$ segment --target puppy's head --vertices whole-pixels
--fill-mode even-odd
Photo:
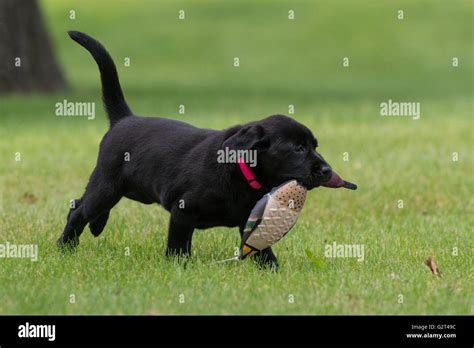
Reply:
[[[330,166],[316,150],[318,143],[311,131],[305,126],[289,117],[281,115],[273,115],[262,120],[246,124],[224,141],[224,146],[234,149],[255,150],[257,154],[257,164],[254,170],[260,182],[268,187],[274,187],[288,180],[296,179],[310,190],[325,183],[331,178],[332,170]]]

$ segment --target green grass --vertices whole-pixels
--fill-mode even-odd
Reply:
[[[473,199],[473,58],[472,5],[471,1],[325,2],[140,2],[140,7],[131,2],[49,1],[42,3],[52,37],[72,90],[58,95],[1,96],[0,101],[0,152],[3,160],[0,169],[0,243],[39,244],[39,260],[0,259],[0,314],[474,314]],[[297,225],[274,249],[282,266],[279,272],[260,271],[252,261],[216,263],[231,256],[239,241],[237,229],[218,228],[194,233],[192,259],[186,263],[164,259],[168,213],[156,206],[147,206],[124,199],[115,208],[104,233],[95,240],[86,228],[77,253],[61,255],[54,244],[64,226],[69,200],[80,196],[95,164],[99,142],[108,125],[100,103],[98,71],[90,56],[65,35],[67,29],[79,29],[99,38],[115,57],[127,99],[135,113],[180,119],[202,127],[223,128],[277,113],[288,113],[288,104],[295,104],[295,118],[312,129],[319,139],[321,153],[343,177],[360,185],[357,191],[321,189],[311,191]],[[54,117],[54,104],[62,99],[97,102],[97,119]],[[379,116],[379,104],[387,99],[421,102],[421,120]],[[324,246],[333,242],[364,244],[366,251],[364,263],[348,258],[324,259]],[[443,276],[435,278],[422,262],[433,254]],[[405,9],[405,21],[396,20],[397,9]],[[178,10],[186,9],[186,21],[177,20]],[[287,20],[287,10],[295,9],[296,21]],[[241,68],[231,66],[235,55],[241,58]],[[67,18],[69,9],[76,9],[76,21]],[[123,68],[123,57],[131,57],[132,66]],[[460,67],[452,68],[451,57],[459,57]],[[350,57],[350,68],[341,67],[344,56]],[[186,104],[186,115],[178,115],[179,104]],[[458,152],[460,161],[452,161],[452,152]],[[404,200],[404,209],[397,208],[398,199]],[[23,159],[15,162],[15,153],[20,152]],[[349,161],[343,161],[343,152],[349,152]],[[72,293],[77,302],[68,303]],[[182,293],[186,303],[178,303]]]

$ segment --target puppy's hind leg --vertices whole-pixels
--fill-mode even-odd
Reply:
[[[67,223],[61,236],[57,242],[58,246],[63,247],[76,247],[79,243],[79,238],[86,224],[93,221],[91,231],[100,233],[103,229],[107,221],[109,211],[120,200],[122,196],[116,184],[112,181],[100,176],[94,171],[87,186],[86,191],[80,201],[80,205],[69,212]]]
[[[67,216],[66,221],[68,221],[70,217],[72,212],[78,208],[82,202],[82,199],[76,199],[70,202],[73,204],[71,204],[69,212]]]
[[[96,237],[97,237],[101,234],[105,227],[107,223],[109,216],[110,211],[108,211],[100,215],[91,221],[89,223],[89,228],[92,234]]]

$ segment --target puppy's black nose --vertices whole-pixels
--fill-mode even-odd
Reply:
[[[332,172],[332,168],[328,165],[324,165],[321,169],[321,175],[325,180],[327,179],[328,181],[331,177]]]

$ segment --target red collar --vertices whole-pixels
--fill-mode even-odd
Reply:
[[[247,181],[250,186],[254,189],[261,189],[262,185],[257,181],[256,176],[250,168],[241,157],[238,161],[238,164],[241,172]]]

